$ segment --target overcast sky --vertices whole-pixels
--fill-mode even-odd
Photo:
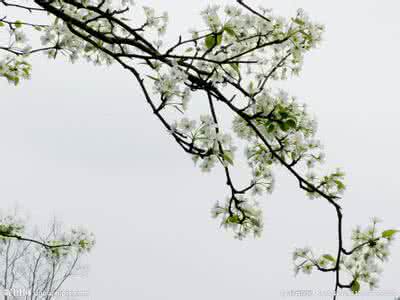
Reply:
[[[306,199],[294,179],[284,172],[278,172],[276,191],[263,201],[265,230],[261,239],[238,241],[218,227],[218,222],[210,218],[210,209],[216,200],[223,199],[227,193],[222,172],[203,174],[172,140],[151,113],[132,77],[116,66],[111,68],[97,68],[82,62],[72,65],[60,60],[52,62],[39,55],[34,61],[33,79],[17,87],[9,86],[4,79],[0,81],[0,196],[2,208],[13,207],[16,203],[30,214],[34,223],[46,223],[54,215],[68,224],[84,225],[97,234],[97,244],[89,259],[91,272],[88,277],[75,279],[76,284],[90,290],[90,299],[100,300],[111,299],[169,300],[242,299],[262,300],[283,298],[280,293],[290,290],[330,291],[334,283],[333,273],[293,277],[291,254],[294,248],[309,245],[321,253],[336,252],[336,214],[326,202]],[[357,225],[367,225],[372,216],[383,218],[385,228],[400,228],[399,169],[399,121],[400,19],[398,15],[400,4],[398,0],[372,1],[269,0],[248,2],[253,4],[262,3],[287,16],[293,15],[298,7],[304,8],[313,19],[325,24],[327,29],[322,46],[307,55],[302,76],[284,83],[287,90],[307,102],[319,121],[319,135],[326,149],[328,169],[339,166],[346,170],[348,188],[342,201],[344,210],[345,243],[349,247],[349,232]],[[149,5],[170,12],[169,41],[175,40],[180,31],[202,25],[198,12],[210,2],[200,0],[182,1],[137,1],[137,5]],[[380,285],[380,291],[400,291],[400,243],[395,242],[390,262],[386,264]],[[247,175],[239,169],[234,176],[239,177]],[[372,299],[393,299],[393,296],[380,296]]]

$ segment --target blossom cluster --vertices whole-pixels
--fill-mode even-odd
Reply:
[[[389,247],[394,239],[397,230],[393,230],[391,229],[383,231],[378,230],[377,225],[380,221],[379,219],[373,217],[371,225],[364,229],[358,227],[353,230],[351,238],[353,243],[353,249],[355,249],[351,255],[342,257],[341,264],[342,266],[353,279],[353,282],[356,282],[357,293],[360,288],[360,284],[364,283],[371,289],[378,287],[378,283],[379,275],[382,271],[380,264],[387,261],[390,254]]]
[[[337,169],[330,174],[324,176],[318,177],[315,172],[311,171],[308,173],[306,175],[307,180],[321,191],[330,198],[337,201],[344,192],[346,187],[344,183],[344,178],[345,174],[341,169]],[[311,200],[315,198],[320,197],[320,193],[314,190],[310,190],[306,193]]]
[[[389,248],[398,230],[391,229],[383,231],[378,231],[377,224],[381,221],[374,217],[370,226],[365,229],[358,227],[354,229],[351,238],[353,242],[352,251],[347,251],[341,250],[340,262],[338,268],[345,271],[350,276],[350,284],[347,284],[354,293],[360,292],[363,283],[367,285],[370,289],[374,289],[378,287],[378,283],[379,275],[382,271],[380,264],[386,261],[390,253]],[[295,249],[293,256],[295,274],[298,274],[300,271],[305,274],[310,274],[313,269],[333,270],[337,270],[336,258],[329,254],[325,254],[318,257],[314,255],[313,251],[308,247]]]
[[[38,243],[34,243],[37,247],[39,251],[43,252],[50,259],[59,259],[68,257],[70,255],[78,252],[83,253],[89,252],[95,244],[95,238],[93,233],[88,232],[85,228],[71,229],[70,232],[62,232],[58,230],[53,230],[52,234],[45,238],[41,238],[34,239],[30,237],[31,233],[26,231],[26,225],[23,219],[18,214],[2,213],[0,215],[0,241],[6,242],[16,238],[21,239],[35,240]],[[0,253],[1,251],[1,244],[0,246]],[[28,235],[25,238],[24,235]]]
[[[122,56],[128,56],[142,52],[132,45],[142,37],[136,32],[149,32],[154,30],[160,35],[165,33],[169,18],[166,12],[160,15],[156,13],[154,9],[149,7],[143,7],[144,16],[143,23],[134,30],[136,26],[132,26],[130,9],[134,7],[134,1],[130,0],[113,1],[109,0],[80,0],[69,2],[60,0],[49,3],[54,9],[58,9],[71,20],[82,25],[85,29],[73,25],[69,22],[65,22],[60,18],[50,16],[48,24],[39,24],[10,20],[3,18],[0,22],[0,34],[5,34],[9,37],[2,40],[8,43],[0,46],[0,55],[7,52],[7,57],[0,59],[0,77],[4,77],[14,84],[18,84],[20,80],[29,78],[31,69],[27,58],[34,53],[41,52],[50,58],[55,58],[61,54],[69,58],[72,63],[82,58],[96,65],[111,65],[115,60],[108,54],[113,53]],[[29,41],[28,36],[39,37],[40,43]],[[38,34],[33,34],[32,30],[36,30]],[[102,41],[106,38],[107,42]]]
[[[199,74],[204,74],[203,78],[215,84],[240,80],[241,84],[248,81],[248,90],[249,102],[244,112],[251,116],[251,121],[272,146],[269,150],[264,142],[240,115],[234,118],[233,130],[241,138],[247,139],[246,156],[252,172],[251,189],[253,195],[261,195],[265,192],[272,192],[274,185],[272,168],[274,164],[279,165],[282,161],[293,166],[302,160],[310,169],[323,161],[325,156],[319,141],[315,139],[316,123],[307,111],[305,105],[299,105],[294,97],[290,97],[283,91],[274,94],[263,85],[267,79],[285,79],[289,69],[297,74],[301,66],[304,53],[318,44],[324,27],[311,22],[303,10],[299,10],[295,18],[288,21],[281,17],[277,17],[269,10],[261,10],[266,18],[256,18],[251,14],[245,13],[237,6],[226,6],[223,13],[218,5],[210,5],[201,14],[207,27],[205,35],[201,36],[202,30],[192,30],[192,36],[195,47],[186,48],[183,57],[192,58],[195,69],[179,67],[177,60],[171,59],[172,66],[168,66],[168,72],[160,72],[161,64],[157,63],[152,64],[157,75],[148,76],[154,81],[153,90],[161,99],[159,110],[169,105],[185,113],[188,104],[184,97],[190,94],[190,90],[184,85],[188,83],[188,74],[193,75],[193,69]],[[185,116],[178,122],[171,123],[171,132],[180,134],[187,138],[192,146],[202,149],[204,156],[194,155],[194,162],[201,160],[200,166],[202,170],[208,172],[220,161],[225,167],[233,162],[233,154],[236,147],[232,149],[220,148],[228,137],[230,142],[232,137],[221,135],[220,130],[209,116],[209,121],[201,120],[199,125]],[[247,69],[246,77],[242,71],[244,65]],[[324,187],[333,189],[327,182]],[[223,223],[229,218],[223,217]],[[192,56],[185,56],[188,52]]]
[[[199,162],[199,165],[202,171],[209,173],[218,161],[225,167],[233,163],[234,155],[236,148],[233,143],[232,137],[226,133],[222,133],[221,130],[210,115],[201,115],[199,125],[196,120],[194,120],[184,117],[179,121],[174,121],[172,128],[172,132],[182,134],[190,140],[190,144],[194,147],[202,149],[204,156],[197,155],[193,155],[193,160],[195,163]]]
[[[176,64],[172,65],[174,66],[168,67],[168,71],[164,71],[159,68],[157,72],[157,77],[151,77],[154,81],[153,88],[153,92],[160,97],[161,101],[161,108],[168,106],[173,106],[178,110],[182,112],[186,111],[188,107],[189,102],[191,95],[190,89],[184,86],[184,83],[187,78],[187,74]]]
[[[298,103],[296,97],[289,97],[288,94],[281,90],[275,93],[265,90],[255,97],[253,101],[248,104],[245,111],[249,117],[245,118],[238,116],[233,120],[233,129],[239,138],[247,140],[248,144],[245,152],[249,164],[253,171],[255,181],[264,176],[271,177],[271,173],[273,165],[280,165],[282,162],[293,167],[302,163],[310,170],[309,174],[314,174],[309,183],[316,183],[331,196],[341,193],[344,189],[343,179],[344,173],[339,171],[319,179],[313,170],[317,164],[323,163],[325,156],[322,145],[315,137],[317,127],[315,119],[309,113],[306,106]],[[314,191],[309,191],[310,196],[318,196]],[[267,190],[271,191],[272,185]],[[249,121],[253,126],[249,126]],[[265,143],[267,141],[269,148]]]
[[[300,271],[305,274],[311,274],[313,270],[319,267],[327,269],[330,268],[334,268],[336,264],[336,259],[332,255],[328,254],[324,254],[319,256],[319,257],[314,254],[311,248],[307,247],[302,248],[296,248],[293,253],[294,271],[296,276]]]
[[[95,239],[94,234],[88,231],[84,228],[80,228],[76,229],[71,229],[69,232],[61,233],[58,236],[47,242],[48,245],[53,246],[48,248],[42,249],[45,253],[48,259],[55,260],[67,259],[70,255],[75,255],[75,253],[87,253],[94,247],[95,243]]]
[[[7,236],[18,236],[24,233],[25,227],[23,220],[14,214],[6,214],[0,213],[0,241],[4,242],[8,240]]]
[[[31,72],[31,64],[22,57],[6,56],[4,59],[0,60],[0,77],[5,77],[9,82],[13,84],[17,86],[21,79],[29,79]]]
[[[238,196],[228,197],[223,204],[216,202],[211,211],[212,218],[221,218],[221,226],[234,232],[234,237],[241,240],[250,234],[252,234],[256,237],[260,237],[263,229],[263,219],[262,210],[258,207],[258,203],[240,195]]]
[[[31,66],[27,59],[26,54],[32,49],[29,45],[27,36],[22,29],[22,21],[8,22],[7,27],[5,21],[0,21],[0,34],[4,34],[8,35],[7,44],[0,46],[8,49],[7,54],[2,57],[0,55],[0,77],[4,77],[10,83],[17,85],[21,79],[29,79],[31,72]]]
[[[169,17],[167,12],[164,12],[161,16],[157,15],[157,14],[155,10],[156,9],[147,6],[143,7],[146,18],[146,22],[144,26],[147,26],[152,29],[155,29],[158,34],[161,35],[165,34],[168,25]]]
[[[253,14],[244,13],[238,6],[227,5],[222,12],[219,5],[210,5],[201,13],[209,34],[203,37],[204,43],[197,45],[197,51],[206,54],[207,60],[199,59],[196,65],[200,70],[211,73],[210,80],[214,82],[223,82],[227,77],[231,80],[239,79],[250,82],[252,80],[256,81],[257,86],[261,85],[263,81],[269,78],[285,80],[290,74],[298,75],[302,67],[304,53],[314,47],[320,42],[324,27],[319,24],[311,22],[303,10],[298,11],[296,17],[289,20],[279,16],[275,16],[272,10],[262,8],[263,18],[255,18]],[[192,37],[197,40],[201,38],[200,34],[203,30],[192,29]],[[250,62],[244,64],[246,77],[242,76],[242,62]],[[193,51],[194,49],[188,47],[185,51]]]

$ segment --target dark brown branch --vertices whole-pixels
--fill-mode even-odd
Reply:
[[[256,11],[246,4],[245,4],[243,0],[237,0],[237,4],[238,3],[254,14],[268,22],[270,22],[272,21],[268,18],[264,16],[258,12]]]
[[[7,238],[15,239],[21,241],[29,242],[37,244],[44,247],[48,249],[52,249],[66,247],[70,247],[73,245],[69,244],[65,244],[53,245],[47,244],[47,243],[32,239],[23,237],[19,235],[13,234],[9,234],[4,232],[0,232],[0,237]]]

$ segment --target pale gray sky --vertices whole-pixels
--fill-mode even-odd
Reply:
[[[332,273],[293,277],[291,254],[294,248],[309,245],[321,252],[336,252],[336,214],[325,201],[308,200],[298,188],[297,183],[284,172],[278,172],[276,191],[263,202],[265,229],[262,239],[238,241],[218,227],[218,223],[210,218],[210,209],[216,200],[226,196],[223,173],[203,174],[172,140],[151,113],[132,77],[116,66],[111,68],[97,68],[85,63],[69,64],[61,60],[51,62],[40,56],[35,59],[33,79],[15,88],[0,80],[0,196],[2,208],[11,207],[16,203],[31,214],[31,219],[39,223],[46,222],[55,214],[68,224],[82,224],[96,233],[98,243],[90,256],[91,271],[88,278],[78,278],[79,285],[90,289],[91,299],[190,300],[210,299],[251,300],[281,299],[281,291],[299,289],[329,291],[334,283]],[[343,200],[346,243],[351,229],[357,225],[366,225],[372,216],[381,217],[386,228],[400,228],[399,212],[400,204],[398,183],[400,164],[397,154],[400,148],[398,79],[400,44],[399,2],[395,0],[320,1],[316,0],[271,0],[264,3],[284,15],[293,15],[297,7],[303,7],[313,19],[325,24],[327,29],[322,46],[307,55],[303,75],[284,84],[288,91],[307,102],[319,121],[319,136],[326,147],[327,167],[341,166],[347,173],[348,189]],[[138,5],[144,4],[169,11],[171,19],[168,40],[175,40],[181,30],[200,25],[199,11],[210,2],[200,0],[182,1],[137,1]],[[390,262],[385,265],[379,290],[399,290],[400,243],[395,242]],[[393,296],[380,296],[372,299],[393,299]],[[246,174],[238,169],[236,175],[239,179]],[[211,1],[220,4],[234,1]],[[248,1],[255,5],[261,1]]]

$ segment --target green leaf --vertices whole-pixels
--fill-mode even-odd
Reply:
[[[339,180],[335,180],[335,182],[339,190],[341,190],[345,189],[345,185]]]
[[[210,49],[216,46],[216,45],[220,45],[222,42],[222,35],[223,37],[222,31],[221,33],[208,35],[205,39],[205,44],[208,50],[209,49]]]
[[[304,26],[305,24],[306,23],[302,20],[298,18],[294,19],[292,19],[295,23],[301,26]]]
[[[286,132],[287,131],[291,128],[290,127],[287,122],[280,122],[278,123],[280,128],[281,128],[281,130]]]
[[[351,289],[354,294],[356,294],[360,292],[360,284],[356,279],[356,282],[355,280],[351,286]]]
[[[272,133],[275,129],[275,125],[272,123],[270,123],[267,127],[267,131],[268,133]]]
[[[148,75],[146,76],[155,81],[159,81],[161,79],[151,76],[152,75]]]
[[[16,77],[12,80],[14,81],[14,85],[17,86],[19,84],[20,80],[20,78],[18,77]]]
[[[233,215],[229,217],[226,220],[227,223],[232,223],[236,224],[240,222],[240,219],[238,215]]]
[[[385,238],[391,238],[392,236],[398,232],[400,231],[396,230],[390,229],[392,230],[387,230],[383,232],[382,233],[382,237]]]
[[[4,26],[4,22],[1,22],[0,20],[0,27],[3,27]]]
[[[283,111],[279,112],[279,114],[280,115],[282,119],[284,119],[288,118],[289,114],[287,112]]]
[[[29,76],[30,72],[30,69],[28,68],[23,68],[22,71],[26,76]]]
[[[83,249],[85,249],[87,247],[88,243],[86,240],[80,240],[79,242],[79,246]]]
[[[217,35],[217,45],[220,45],[222,42],[223,32],[222,32],[218,34]]]
[[[296,122],[295,120],[291,119],[290,119],[285,122],[287,126],[289,129],[293,129],[296,128],[297,123]]]
[[[206,37],[205,40],[205,44],[208,49],[212,48],[213,46],[214,48],[215,38],[213,35],[210,35]]]
[[[233,28],[228,25],[225,25],[224,27],[224,31],[231,36],[236,37],[236,34]]]
[[[18,20],[14,23],[14,24],[16,28],[18,28],[22,27],[22,22]]]
[[[237,63],[233,63],[229,65],[233,68],[231,69],[234,69],[239,75],[240,73],[239,64]]]
[[[234,164],[231,153],[229,151],[225,151],[223,154],[223,159],[228,162],[228,163],[232,165]]]
[[[334,257],[332,255],[328,254],[324,254],[322,257],[327,260],[333,262],[335,262],[336,261]]]

